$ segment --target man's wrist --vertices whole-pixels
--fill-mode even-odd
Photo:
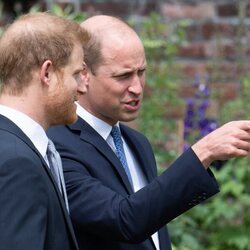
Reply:
[[[194,152],[195,153],[197,157],[205,168],[207,169],[213,161],[212,157],[211,156],[210,151],[205,147],[199,144],[201,143],[198,142],[191,147]]]

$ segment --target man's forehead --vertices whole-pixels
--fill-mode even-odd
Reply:
[[[124,62],[115,62],[111,60],[105,62],[98,68],[103,72],[107,72],[111,74],[115,74],[122,73],[131,72],[145,69],[147,65],[146,60],[143,60],[135,62],[129,62],[127,63],[123,61]]]

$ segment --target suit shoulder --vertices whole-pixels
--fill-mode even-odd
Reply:
[[[8,159],[9,157],[13,159],[16,158],[22,158],[37,159],[35,151],[24,141],[19,137],[7,131],[0,131],[0,139],[1,143],[0,146],[1,156],[1,160]]]

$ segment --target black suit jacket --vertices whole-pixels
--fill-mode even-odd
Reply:
[[[159,237],[161,250],[171,250],[170,241],[166,229],[165,224],[192,207],[218,192],[218,186],[210,171],[206,171],[191,149],[174,162],[171,167],[160,176],[156,178],[157,174],[155,159],[149,142],[142,134],[121,124],[121,133],[133,152],[149,183],[148,185],[137,192],[133,193],[127,176],[114,152],[102,137],[90,126],[80,118],[75,124],[68,126],[62,126],[51,128],[48,135],[54,142],[62,158],[70,208],[70,212],[80,249],[97,250],[145,250],[154,249],[150,236],[159,229]]]
[[[43,158],[26,135],[10,120],[0,115],[0,233],[0,249],[7,250],[65,250],[78,249],[71,222],[63,200],[46,164]]]

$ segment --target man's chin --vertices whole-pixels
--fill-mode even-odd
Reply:
[[[133,112],[135,113],[131,113],[124,117],[124,122],[131,122],[137,119],[139,115],[139,112]]]
[[[119,121],[126,123],[129,122],[127,123],[135,121],[137,119],[138,115],[133,115],[135,116],[131,116],[127,117],[129,116],[121,118]]]

